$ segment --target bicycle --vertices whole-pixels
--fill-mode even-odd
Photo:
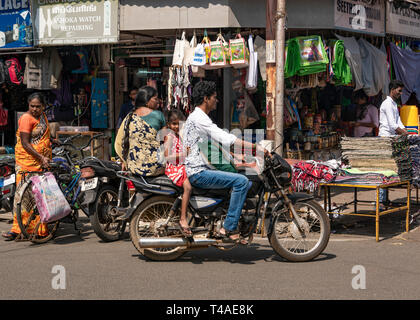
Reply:
[[[79,182],[81,179],[81,173],[78,165],[83,161],[84,156],[83,149],[90,145],[91,141],[103,135],[103,134],[93,136],[84,146],[77,148],[70,142],[81,134],[71,137],[60,143],[60,146],[56,147],[53,152],[54,156],[48,170],[33,172],[23,172],[23,183],[21,187],[21,198],[16,201],[16,216],[22,236],[34,243],[44,243],[52,239],[55,235],[58,229],[60,222],[73,224],[79,236],[82,229],[78,229],[76,224],[79,214],[79,209],[88,216],[78,202],[81,192],[81,187]],[[46,224],[48,235],[42,237],[38,236],[38,230],[42,223],[39,218],[39,214],[35,200],[32,194],[32,183],[30,176],[44,174],[50,171],[55,176],[57,183],[62,191],[72,210],[70,214],[63,218]],[[72,160],[78,156],[71,155],[71,150],[65,147],[70,147],[79,152],[81,156],[81,160]],[[32,222],[38,218],[38,220],[32,232],[29,232]],[[29,213],[29,217],[24,219],[22,213],[23,208]]]

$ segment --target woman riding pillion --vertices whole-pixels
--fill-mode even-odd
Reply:
[[[123,170],[127,170],[135,174],[143,176],[154,176],[163,174],[165,168],[159,161],[158,156],[160,144],[157,138],[158,131],[165,127],[166,123],[164,116],[160,111],[156,110],[159,102],[156,89],[149,86],[145,86],[140,88],[135,101],[135,109],[128,114],[123,121],[118,131],[115,143],[115,148],[116,152],[123,162]]]

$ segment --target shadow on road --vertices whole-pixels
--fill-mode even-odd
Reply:
[[[228,251],[223,251],[212,247],[207,249],[196,250],[187,252],[185,255],[173,261],[168,261],[164,263],[182,263],[189,262],[193,264],[200,264],[212,262],[220,262],[222,261],[234,264],[235,263],[247,265],[252,265],[259,261],[272,262],[280,262],[293,263],[277,255],[269,245],[255,244],[255,243],[245,247],[236,247]],[[311,263],[334,259],[337,255],[325,253],[323,253],[313,260],[305,263]],[[154,261],[147,258],[142,255],[138,254],[136,255],[131,255],[140,259],[146,262],[158,262],[162,263],[162,261]]]

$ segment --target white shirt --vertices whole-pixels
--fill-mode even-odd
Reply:
[[[380,115],[379,136],[383,136],[383,137],[396,135],[396,129],[398,128],[405,129],[405,127],[401,121],[397,104],[389,95],[382,103],[380,107]]]
[[[233,144],[237,138],[235,135],[228,133],[215,125],[204,111],[197,107],[196,107],[194,111],[189,115],[184,126],[183,140],[184,148],[190,148],[189,153],[185,159],[185,166],[187,177],[202,171],[210,169],[208,163],[200,153],[200,144],[205,143],[211,139],[225,146],[229,146]]]

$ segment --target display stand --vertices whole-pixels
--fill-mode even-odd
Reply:
[[[98,157],[104,160],[105,156],[105,151],[106,151],[104,139],[95,139],[91,141],[90,146],[90,154],[91,156],[95,156],[95,151],[99,149],[102,151],[101,156]],[[69,131],[57,131],[57,136],[64,135],[77,135],[79,134],[83,136],[89,136],[89,138],[91,138],[96,135],[101,133],[102,132],[88,131],[83,132]],[[95,140],[101,141],[99,147],[98,145],[95,149]],[[108,137],[103,137],[106,138]]]
[[[328,214],[334,214],[349,215],[370,217],[375,218],[376,224],[376,242],[379,242],[379,222],[380,216],[400,211],[406,210],[406,233],[409,229],[410,195],[411,191],[409,180],[387,184],[366,184],[346,182],[347,183],[321,183],[320,186],[324,188],[324,207]],[[407,202],[402,204],[401,206],[396,206],[391,209],[387,209],[383,211],[379,211],[379,190],[384,189],[387,191],[392,188],[400,188],[405,186],[407,189]],[[332,212],[331,203],[331,187],[354,188],[354,200],[339,206],[336,210],[352,204],[354,205],[354,212],[349,213],[337,212]],[[360,203],[372,203],[372,201],[357,200],[357,192],[358,188],[363,189],[372,189],[376,190],[375,212],[358,213],[357,204]]]

